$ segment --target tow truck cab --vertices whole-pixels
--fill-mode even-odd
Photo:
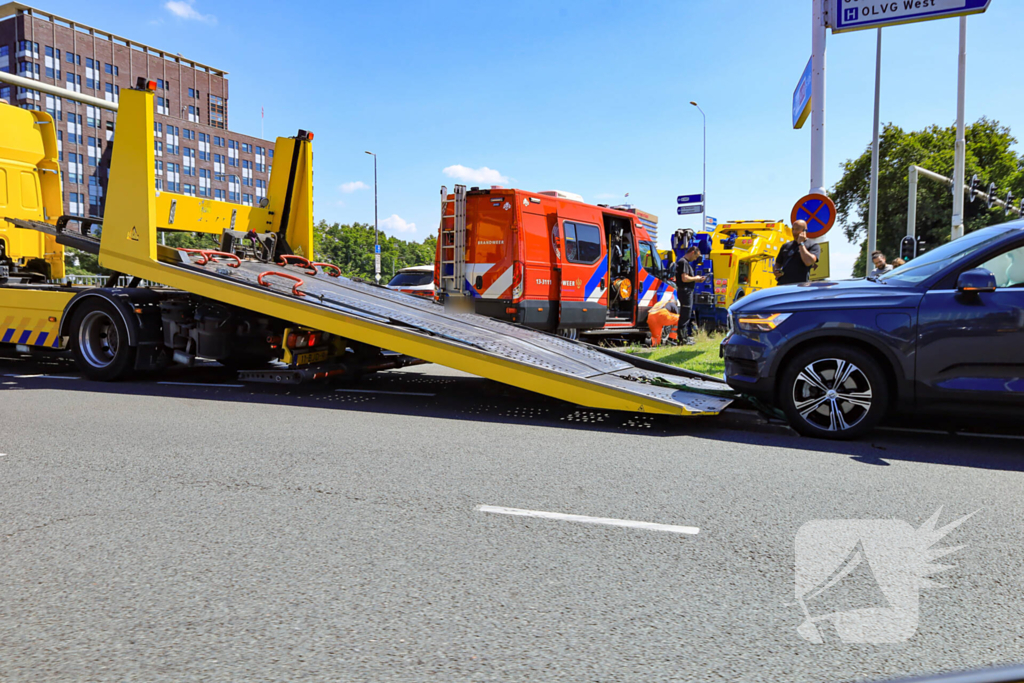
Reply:
[[[558,191],[536,192],[495,187],[467,191],[459,185],[453,195],[442,191],[442,217],[436,260],[436,283],[442,297],[463,296],[472,298],[476,313],[574,337],[578,333],[643,333],[648,309],[664,295],[674,296],[674,289],[661,265],[654,241],[643,223],[658,218],[626,207],[611,207],[586,204],[579,195]]]

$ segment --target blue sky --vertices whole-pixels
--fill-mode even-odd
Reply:
[[[379,154],[379,217],[387,232],[418,241],[438,229],[440,185],[466,180],[470,185],[504,184],[532,190],[559,189],[575,192],[592,202],[619,202],[627,191],[630,202],[661,217],[661,242],[677,227],[698,227],[699,217],[676,217],[675,196],[701,190],[701,116],[688,102],[696,99],[708,116],[708,210],[720,219],[784,218],[809,185],[809,128],[791,129],[791,94],[810,54],[810,0],[715,0],[465,3],[437,2],[220,2],[212,0],[57,2],[39,3],[48,10],[230,71],[229,128],[258,136],[264,107],[266,137],[293,135],[299,127],[315,131],[316,217],[340,222],[373,221],[373,167],[365,149]],[[881,119],[909,129],[955,121],[958,21],[946,19],[884,30]],[[968,19],[967,120],[991,116],[1024,135],[1022,90],[1014,80],[1024,23],[1012,0],[994,0],[988,13]],[[875,32],[864,31],[828,37],[826,185],[839,180],[839,163],[864,151],[871,138]],[[837,228],[830,235],[834,275],[847,276],[856,253]]]

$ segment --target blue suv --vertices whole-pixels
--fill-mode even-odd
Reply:
[[[729,332],[721,346],[727,383],[735,389],[761,398],[783,409],[795,429],[805,435],[835,439],[852,438],[870,431],[889,411],[914,412],[1004,414],[1024,416],[1024,220],[973,231],[875,279],[815,282],[770,288],[749,295],[729,308]]]

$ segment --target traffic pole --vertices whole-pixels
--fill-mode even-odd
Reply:
[[[953,204],[951,238],[956,239],[964,235],[964,193],[963,189],[965,180],[965,92],[966,70],[966,39],[967,17],[963,15],[960,19],[959,44],[957,106],[957,116],[953,181]]]
[[[826,48],[826,29],[824,19],[824,0],[811,0],[813,9],[812,14],[812,83],[811,106],[811,152],[810,175],[810,193],[824,194],[825,120],[825,80]]]
[[[882,29],[878,27],[877,32],[875,81],[873,131],[869,201],[868,232],[866,267],[866,276],[871,270],[871,254],[876,250],[877,238],[877,222],[879,167],[879,127],[881,60],[882,40]]]

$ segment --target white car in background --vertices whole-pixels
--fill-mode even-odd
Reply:
[[[404,268],[398,271],[386,286],[390,289],[413,295],[434,299],[435,295],[434,280],[434,265],[423,265]]]

